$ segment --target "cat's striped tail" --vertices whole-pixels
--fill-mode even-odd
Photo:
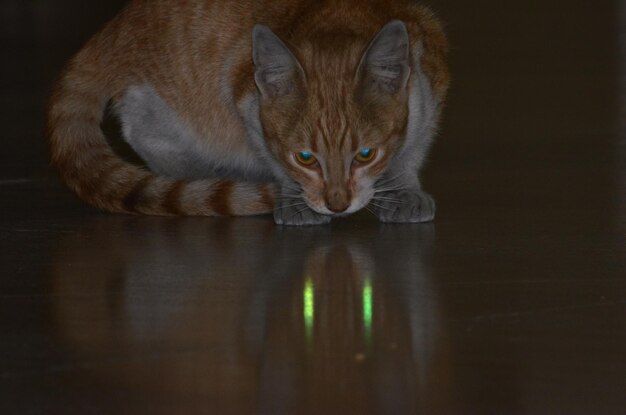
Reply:
[[[121,92],[114,79],[106,79],[111,71],[103,70],[91,61],[81,58],[82,52],[71,62],[58,83],[50,104],[48,116],[48,133],[52,162],[67,185],[85,201],[99,208],[110,212],[153,215],[224,216],[267,214],[273,211],[275,193],[273,184],[254,184],[215,179],[186,182],[157,176],[148,170],[125,161],[113,151],[100,127],[108,100]]]

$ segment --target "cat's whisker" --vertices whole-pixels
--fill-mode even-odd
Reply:
[[[404,186],[396,186],[398,187],[393,187],[380,189],[376,189],[374,192],[374,194],[384,193],[388,193],[389,192],[403,190],[408,189]]]
[[[282,206],[278,206],[273,210],[279,210],[288,208],[293,207],[306,205],[306,203],[304,202],[300,203],[298,203]]]
[[[283,189],[289,191],[289,192],[293,192],[294,195],[295,194],[302,194],[302,190],[300,189]],[[282,193],[285,194],[292,194],[292,193]]]
[[[282,185],[282,188],[288,190],[296,191],[297,192],[301,192],[302,190],[303,189],[299,186],[287,185]]]
[[[275,199],[280,200],[302,200],[302,195],[279,195],[275,196]]]
[[[404,200],[394,199],[381,198],[377,197],[373,197],[372,200],[380,202],[399,203],[403,204],[406,203]]]
[[[296,215],[306,211],[306,210],[311,209],[308,206],[302,209],[298,210],[291,215],[290,214],[290,218]]]
[[[381,186],[386,185],[398,179],[406,174],[406,172],[403,172],[391,178],[382,179],[376,182],[376,184],[377,186]]]
[[[376,194],[372,197],[378,198],[382,198],[398,200],[404,200],[398,197],[394,197],[394,195],[376,195]]]
[[[371,202],[369,204],[376,207],[380,209],[391,211],[394,211],[395,209],[390,208]]]
[[[408,204],[408,202],[404,201],[404,200],[392,198],[380,197],[373,197],[372,200],[384,202],[396,203],[401,204]]]
[[[365,209],[370,213],[376,217],[377,217],[376,213],[370,208],[367,206],[365,206]]]

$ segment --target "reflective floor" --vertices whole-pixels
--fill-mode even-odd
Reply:
[[[47,5],[8,0],[0,5],[4,54],[15,58],[0,65],[3,148],[0,158],[0,414],[173,414],[623,414],[626,403],[626,19],[626,2],[598,1],[593,6],[531,0],[519,5],[498,1],[466,2],[430,1],[447,24],[453,46],[451,60],[454,83],[441,135],[424,173],[425,187],[438,199],[438,220],[428,225],[381,225],[367,212],[318,228],[295,229],[275,226],[270,218],[214,219],[153,218],[106,215],[80,204],[48,171],[40,124],[48,86],[65,58],[122,4],[117,0],[91,7],[76,0],[56,0]]]

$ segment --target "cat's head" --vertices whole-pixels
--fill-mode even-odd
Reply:
[[[260,118],[267,147],[289,176],[300,185],[304,199],[311,209],[324,215],[338,215],[352,213],[365,207],[375,194],[375,183],[383,174],[405,139],[408,113],[409,39],[406,27],[401,21],[393,21],[385,26],[373,39],[364,41],[353,35],[318,37],[302,43],[292,50],[267,27],[258,25],[253,30],[253,56],[255,67],[255,80],[260,96]]]

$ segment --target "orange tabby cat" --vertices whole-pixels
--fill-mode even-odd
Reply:
[[[134,0],[70,61],[52,98],[49,114],[49,138],[53,161],[67,185],[88,202],[107,211],[161,215],[253,215],[273,212],[277,224],[318,225],[368,206],[384,222],[420,222],[432,220],[435,210],[433,199],[422,191],[417,175],[434,134],[448,85],[445,37],[437,20],[428,10],[410,0]],[[100,127],[106,105],[111,103],[121,122],[124,138],[145,162],[147,168],[128,163],[113,152]]]

